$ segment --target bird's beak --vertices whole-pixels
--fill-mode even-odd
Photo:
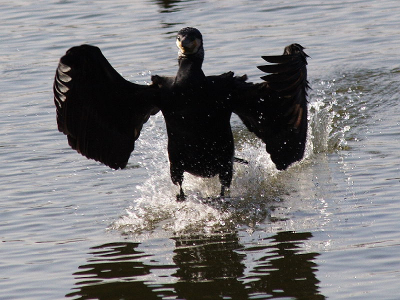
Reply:
[[[197,53],[198,50],[201,44],[201,41],[198,39],[191,41],[185,38],[180,39],[182,40],[176,40],[176,44],[182,54],[188,55],[192,54]]]

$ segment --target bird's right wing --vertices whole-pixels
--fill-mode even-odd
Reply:
[[[53,88],[56,108],[58,129],[66,135],[70,146],[83,155],[116,169],[125,167],[134,148],[135,141],[139,136],[143,125],[151,115],[156,114],[159,110],[155,103],[160,95],[160,90],[157,85],[138,85],[125,80],[109,63],[98,48],[90,45],[84,45],[70,48],[65,55],[61,58],[56,73]]]

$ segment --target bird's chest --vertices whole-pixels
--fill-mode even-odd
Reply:
[[[210,98],[201,98],[184,95],[179,95],[174,103],[165,110],[163,112],[167,128],[169,139],[169,144],[185,148],[188,144],[192,146],[189,152],[193,152],[196,147],[204,147],[205,144],[212,144],[218,141],[220,136],[230,135],[230,111],[223,109],[221,105],[216,101],[210,101]]]
[[[182,126],[189,126],[193,127],[202,126],[207,126],[211,125],[219,120],[226,119],[226,116],[230,115],[230,111],[226,109],[222,100],[208,92],[200,90],[193,91],[175,92],[163,108],[162,111],[166,120],[167,124],[179,124]]]

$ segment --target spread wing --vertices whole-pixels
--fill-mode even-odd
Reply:
[[[233,103],[233,112],[237,114],[250,131],[254,132],[266,145],[266,149],[278,169],[283,171],[292,163],[301,159],[304,155],[307,133],[307,91],[309,87],[307,79],[307,55],[300,44],[293,44],[286,47],[282,56],[263,56],[262,58],[271,64],[257,67],[262,71],[270,74],[260,77],[265,81],[257,84],[249,83],[238,83],[236,87],[238,92]]]
[[[58,130],[68,136],[69,145],[83,155],[87,157],[101,162],[116,169],[125,167],[144,123],[148,120],[150,115],[156,114],[159,110],[154,103],[159,95],[159,88],[155,85],[138,85],[125,80],[109,63],[98,48],[90,45],[82,45],[68,50],[66,54],[60,60],[56,73],[53,87],[57,116]]]

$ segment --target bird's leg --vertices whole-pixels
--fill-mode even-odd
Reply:
[[[223,185],[221,185],[221,189],[220,196],[222,199],[225,195],[225,186]]]
[[[224,172],[222,172],[219,174],[219,178],[221,185],[221,187],[220,198],[224,198],[226,190],[230,191],[229,190],[229,188],[231,184],[233,172],[232,161],[229,161],[226,165]]]
[[[180,189],[179,195],[178,193],[177,196],[177,201],[182,202],[180,201],[185,201],[186,199],[186,197],[183,191],[182,186],[182,182],[179,183]]]
[[[178,193],[177,196],[177,201],[183,201],[187,198],[186,197],[183,191],[182,185],[184,177],[183,175],[184,171],[183,168],[182,163],[178,162],[176,163],[170,163],[170,170],[172,182],[176,185],[179,185],[180,189],[179,195]]]
[[[221,197],[222,199],[226,197],[225,196],[229,197],[229,187],[224,185],[221,185],[220,199]]]

